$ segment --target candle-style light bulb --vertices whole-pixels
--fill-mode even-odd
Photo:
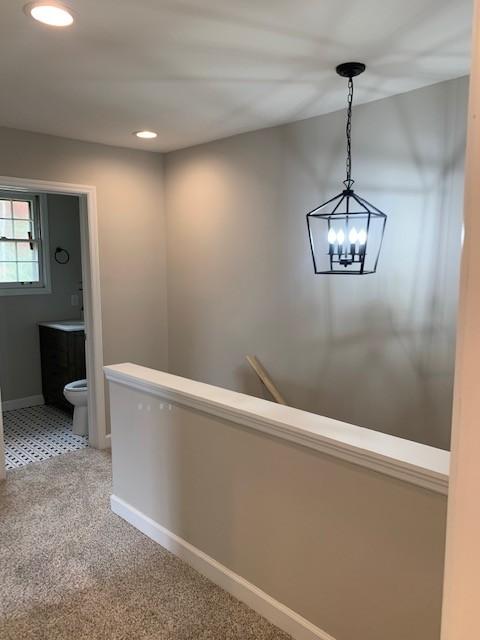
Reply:
[[[333,244],[335,243],[337,239],[337,235],[334,229],[333,228],[330,228],[329,232],[328,230],[328,240],[329,244]]]
[[[340,229],[337,234],[337,241],[339,245],[343,245],[343,244],[345,240],[345,235],[342,229]]]
[[[363,229],[359,231],[357,238],[360,245],[364,245],[366,242],[367,238],[367,234],[365,230]]]
[[[355,244],[356,243],[358,238],[358,234],[355,227],[354,227],[350,230],[349,235],[349,241],[351,244]]]

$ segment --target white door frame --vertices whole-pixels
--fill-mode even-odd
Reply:
[[[5,453],[4,447],[3,426],[3,418],[1,408],[1,388],[0,391],[0,466],[0,480],[4,479],[6,476]]]
[[[480,500],[480,477],[479,378],[480,338],[479,326],[480,312],[480,254],[477,247],[480,237],[480,184],[479,180],[480,162],[480,0],[474,0],[472,51],[465,174],[464,211],[465,238],[462,259],[460,286],[459,317],[457,324],[457,337],[451,462],[447,525],[445,573],[443,595],[442,627],[441,640],[468,640],[480,637],[480,612],[479,608],[480,578]]]
[[[107,446],[105,407],[105,395],[103,369],[102,322],[101,306],[97,210],[96,199],[96,188],[92,186],[5,176],[0,176],[0,188],[21,191],[34,191],[38,193],[46,193],[78,196],[80,205],[81,260],[82,266],[84,314],[86,331],[86,365],[88,384],[88,405],[89,443],[92,447],[102,449]],[[0,455],[3,462],[3,427],[0,419]],[[0,479],[5,465],[0,470]]]

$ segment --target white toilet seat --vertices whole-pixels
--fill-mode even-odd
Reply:
[[[86,391],[88,387],[87,386],[87,382],[86,378],[81,380],[75,381],[70,383],[65,386],[65,390],[68,391],[77,392]]]

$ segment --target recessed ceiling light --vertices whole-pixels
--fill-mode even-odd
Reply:
[[[24,8],[25,13],[38,21],[50,26],[61,27],[66,27],[71,25],[74,20],[72,11],[66,6],[53,0],[47,1],[49,0],[42,1],[29,3]]]
[[[144,130],[135,132],[133,134],[139,138],[146,139],[153,139],[157,137],[158,135],[156,132],[147,130]]]

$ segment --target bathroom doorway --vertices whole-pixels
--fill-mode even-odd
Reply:
[[[5,449],[6,464],[1,464],[0,477],[9,469],[88,446],[103,448],[109,443],[106,434],[102,347],[95,190],[91,187],[0,177],[0,204],[5,210],[2,218],[0,266],[3,284],[0,294],[0,306],[4,306],[4,325],[0,335],[0,356],[4,362],[1,378],[3,425],[0,419],[0,457]]]

